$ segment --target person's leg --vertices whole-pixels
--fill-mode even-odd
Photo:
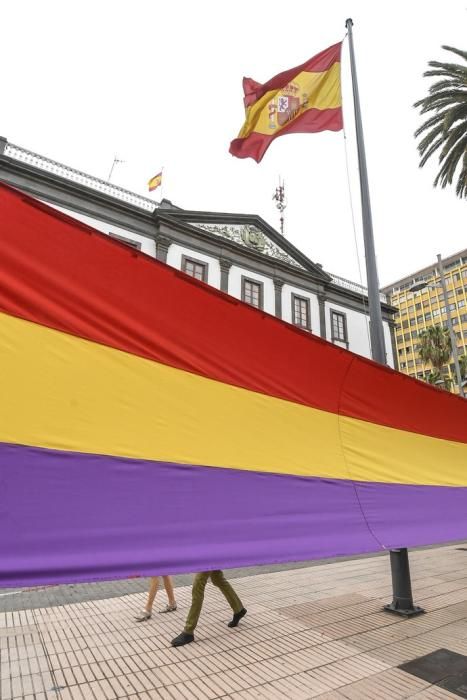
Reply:
[[[158,589],[159,581],[159,577],[155,576],[150,578],[150,587],[148,592],[148,596],[145,608],[143,612],[136,618],[136,621],[140,622],[148,620],[152,615],[152,609],[155,597]]]
[[[192,602],[185,624],[184,631],[174,639],[172,641],[172,646],[180,646],[192,642],[194,639],[194,631],[197,625],[203,604],[205,587],[210,575],[210,572],[202,572],[195,575],[192,587]]]
[[[148,593],[148,597],[145,609],[149,612],[152,612],[153,605],[157,592],[159,584],[159,576],[155,576],[150,578],[150,587]]]
[[[232,619],[228,624],[229,627],[236,627],[241,619],[247,612],[237,594],[229,582],[225,578],[224,574],[220,569],[215,571],[211,572],[211,581],[223,594],[233,611],[234,615]]]
[[[210,572],[202,572],[195,575],[192,587],[192,602],[186,621],[184,631],[190,634],[193,634],[198,622],[204,600],[204,595],[206,584],[209,578]]]
[[[166,612],[171,612],[176,610],[177,606],[175,598],[173,585],[171,576],[163,576],[163,580],[164,586],[168,599],[168,604],[161,612],[165,613]]]

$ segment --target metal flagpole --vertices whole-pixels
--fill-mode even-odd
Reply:
[[[159,194],[160,198],[159,203],[162,202],[163,196],[162,197],[163,188],[163,184],[164,180],[163,176],[164,166],[162,166],[161,169],[161,179],[160,192]]]
[[[370,326],[371,352],[373,360],[382,364],[386,365],[386,357],[382,316],[371,212],[369,189],[360,105],[356,71],[352,29],[353,22],[350,18],[346,20],[349,44],[357,145],[362,212],[363,231],[367,277]],[[413,604],[408,556],[408,552],[406,548],[390,550],[390,557],[393,588],[393,601],[384,608],[389,611],[406,616],[411,616],[424,611]]]
[[[111,178],[114,168],[117,163],[123,163],[126,161],[117,158],[117,156],[115,156],[115,157],[108,176],[107,181],[110,182]]]

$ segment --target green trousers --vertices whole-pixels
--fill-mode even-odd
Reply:
[[[193,634],[198,622],[204,599],[204,593],[207,582],[210,578],[214,586],[220,589],[235,614],[243,609],[243,604],[231,585],[225,578],[221,570],[215,571],[203,572],[196,574],[193,582],[192,591],[192,603],[187,617],[184,631],[188,633]]]

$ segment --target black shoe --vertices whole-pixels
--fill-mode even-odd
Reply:
[[[171,644],[173,647],[177,647],[185,645],[194,641],[194,635],[190,633],[182,632],[182,633],[172,640]]]
[[[228,627],[232,628],[236,627],[241,619],[246,615],[247,611],[244,607],[239,612],[234,614],[232,620],[228,623]]]

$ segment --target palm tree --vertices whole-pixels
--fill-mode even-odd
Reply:
[[[462,379],[466,379],[467,377],[467,354],[463,354],[457,359],[459,360],[460,374]]]
[[[418,145],[420,156],[420,167],[424,166],[428,159],[439,149],[439,162],[441,166],[435,179],[434,186],[441,185],[442,188],[452,184],[458,165],[460,169],[457,179],[456,194],[462,198],[467,197],[467,66],[456,63],[449,63],[430,61],[428,65],[432,68],[424,73],[424,77],[437,77],[441,78],[430,87],[428,96],[416,102],[414,106],[421,109],[421,114],[433,113],[415,132],[416,137],[425,134]],[[467,52],[448,46],[441,47],[467,61]]]
[[[437,371],[431,371],[427,376],[426,374],[425,381],[428,383],[432,385],[436,385],[442,378],[439,372]]]
[[[427,378],[428,383],[436,384],[442,377],[447,389],[449,384],[443,377],[442,372],[442,368],[450,359],[452,347],[448,329],[437,325],[427,328],[419,333],[418,337],[419,341],[419,355],[423,362],[432,364],[433,370]]]

